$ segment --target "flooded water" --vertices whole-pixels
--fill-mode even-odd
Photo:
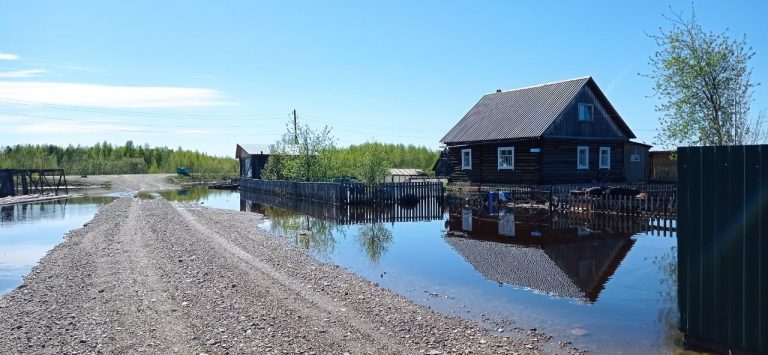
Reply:
[[[525,210],[472,208],[464,206],[442,206],[435,200],[423,201],[414,208],[360,209],[233,192],[231,191],[186,191],[182,196],[164,195],[168,200],[191,201],[190,196],[198,193],[204,205],[261,213],[267,217],[262,229],[284,236],[320,260],[335,264],[419,303],[444,313],[480,321],[492,328],[505,327],[535,328],[557,336],[557,340],[570,341],[580,348],[601,353],[668,353],[682,350],[680,334],[677,330],[676,281],[676,242],[674,222],[572,215],[550,218],[547,213]]]
[[[321,260],[338,265],[414,301],[444,313],[479,321],[491,328],[534,328],[555,335],[558,341],[571,341],[576,347],[601,353],[668,353],[682,350],[677,330],[676,285],[676,241],[673,221],[658,221],[587,217],[577,215],[552,217],[540,211],[504,209],[496,210],[458,205],[446,206],[433,199],[405,208],[360,209],[253,195],[245,193],[192,188],[182,190],[143,194],[144,198],[164,198],[170,201],[200,203],[206,206],[261,213],[267,217],[261,228],[283,236]],[[71,229],[82,226],[111,196],[15,206],[2,209],[0,224],[0,294],[20,285],[22,276]]]
[[[0,295],[9,292],[22,283],[22,278],[49,250],[62,241],[65,233],[73,229],[78,228],[91,219],[101,206],[112,201],[115,197],[103,196],[96,197],[85,197],[54,201],[4,206],[0,206]]]

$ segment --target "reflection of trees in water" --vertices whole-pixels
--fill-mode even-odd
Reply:
[[[677,247],[673,246],[663,254],[654,258],[653,263],[658,267],[660,276],[659,301],[657,320],[664,335],[664,341],[669,347],[674,346],[678,347],[682,345],[682,335],[679,331],[679,312],[677,308],[678,267],[677,258]]]
[[[285,236],[293,241],[297,245],[308,250],[323,259],[328,259],[335,249],[336,242],[334,234],[342,233],[342,230],[337,226],[334,223],[298,214],[292,211],[269,206],[264,207],[265,216],[270,220],[271,224],[270,230],[272,233]]]
[[[374,264],[378,264],[381,257],[383,255],[388,251],[388,247],[392,240],[392,232],[385,227],[383,223],[373,223],[358,226],[357,238],[363,251],[367,254],[370,260]]]
[[[168,190],[158,191],[159,195],[168,201],[181,202],[197,202],[202,200],[209,195],[216,195],[231,194],[234,192],[227,190],[217,190],[209,189],[205,186],[196,186],[198,187],[193,187],[176,190]]]

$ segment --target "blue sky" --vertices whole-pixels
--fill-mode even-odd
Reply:
[[[0,6],[0,145],[40,143],[92,145],[100,140],[120,144],[131,138],[137,144],[190,148],[218,155],[234,155],[235,143],[270,143],[281,137],[292,109],[297,109],[300,121],[315,127],[331,126],[340,146],[372,140],[439,147],[439,140],[484,93],[591,75],[641,140],[652,144],[657,121],[650,81],[637,73],[649,73],[648,60],[656,45],[645,35],[669,24],[662,17],[671,8],[690,12],[691,1],[572,2],[508,1],[240,1],[1,1]],[[765,83],[756,89],[753,110],[768,109],[768,60],[768,2],[763,1],[695,2],[701,24],[715,32],[728,28],[734,38],[746,34],[748,43],[757,53],[752,62],[754,81]]]

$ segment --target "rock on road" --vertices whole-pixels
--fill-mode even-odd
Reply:
[[[73,231],[36,266],[20,287],[0,299],[0,353],[136,353],[315,353],[350,354],[538,353],[537,346],[524,339],[511,339],[490,335],[472,322],[440,315],[334,266],[315,261],[311,256],[280,238],[261,232],[256,226],[259,218],[256,214],[177,205],[161,200],[122,198],[106,206],[83,228]]]

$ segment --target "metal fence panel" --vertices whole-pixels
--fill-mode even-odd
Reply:
[[[678,149],[678,298],[681,316],[680,327],[689,342],[713,346],[722,351],[727,349],[768,352],[767,294],[768,270],[766,263],[768,232],[765,220],[768,204],[768,146],[719,146],[715,147],[686,147]]]

